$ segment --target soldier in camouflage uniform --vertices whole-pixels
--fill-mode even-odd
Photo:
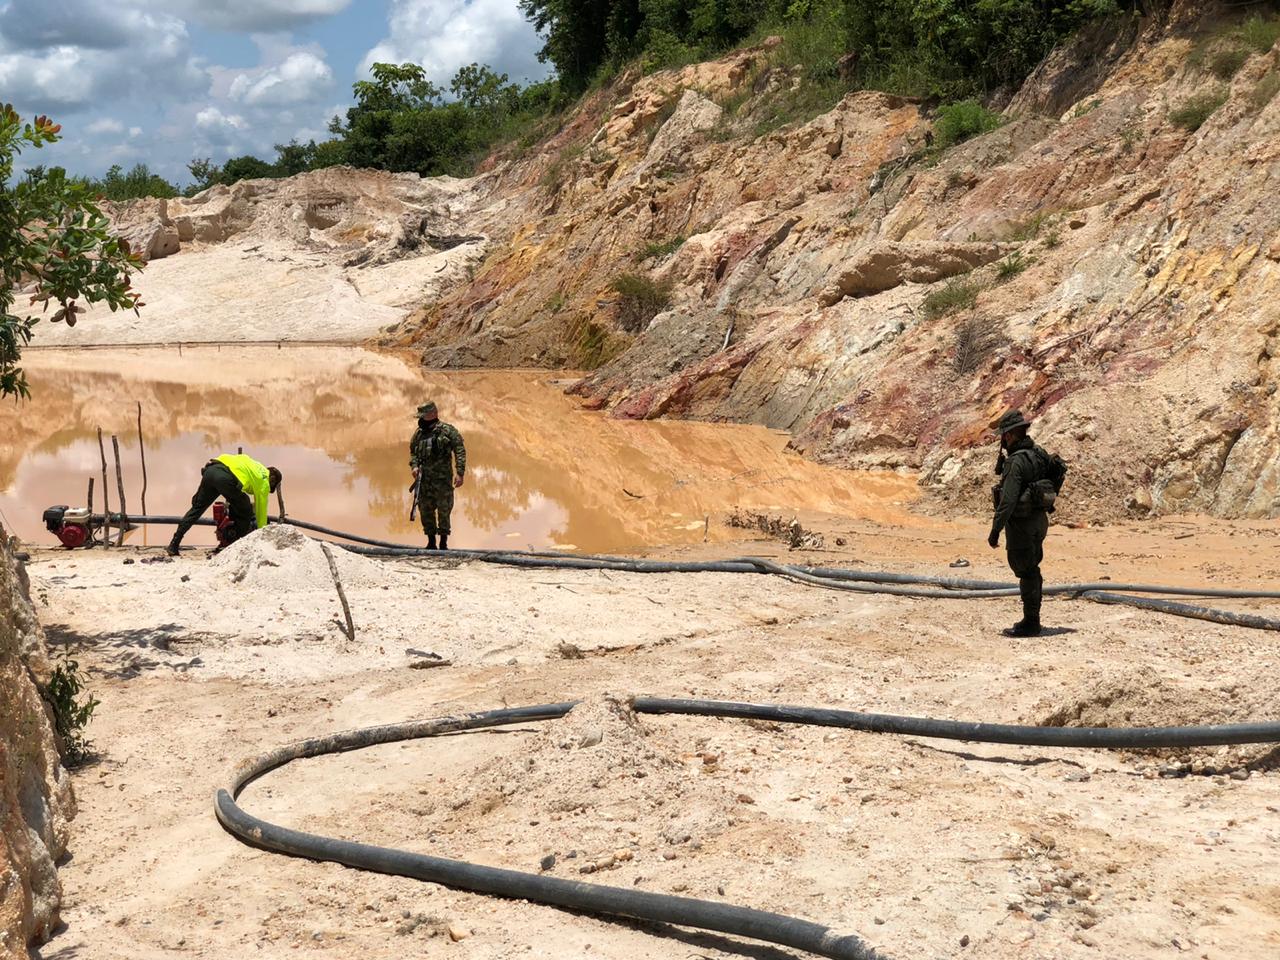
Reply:
[[[428,549],[437,549],[436,534],[440,534],[438,549],[447,550],[455,488],[463,486],[466,467],[466,453],[463,438],[455,427],[439,420],[436,404],[429,402],[417,408],[418,426],[410,442],[410,467],[418,485],[417,496],[423,529],[428,538]]]
[[[1030,495],[1032,485],[1044,478],[1050,457],[1026,435],[1030,424],[1019,411],[1009,411],[994,427],[1001,434],[1002,452],[996,469],[1001,475],[989,543],[993,549],[998,547],[1000,531],[1005,529],[1007,557],[1012,572],[1018,577],[1024,618],[1003,633],[1013,637],[1027,637],[1039,635],[1042,629],[1040,620],[1043,580],[1040,569],[1049,522],[1046,510],[1039,507]]]

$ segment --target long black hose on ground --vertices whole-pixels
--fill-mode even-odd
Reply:
[[[469,559],[487,563],[530,568],[597,569],[636,573],[750,573],[778,575],[809,585],[852,592],[881,594],[928,599],[991,599],[1018,595],[1018,588],[1001,582],[781,564],[765,559],[748,557],[717,561],[670,561],[544,551],[451,550],[434,551],[357,535],[288,517],[283,523],[348,541],[345,548],[361,555],[400,558],[424,557]],[[1255,615],[1124,595],[1130,593],[1233,599],[1280,599],[1280,591],[1169,587],[1157,585],[1099,582],[1045,586],[1044,594],[1084,598],[1096,602],[1127,605],[1156,612],[1236,626],[1280,632],[1280,620]],[[145,516],[131,518],[132,523],[177,524],[181,518],[174,516]],[[201,519],[199,525],[211,525],[213,520]]]
[[[819,924],[750,908],[544,876],[315,835],[278,826],[248,814],[236,802],[245,787],[263,775],[294,760],[448,733],[564,717],[576,704],[571,701],[372,727],[298,742],[277,749],[239,767],[228,789],[220,789],[215,796],[215,814],[227,830],[250,845],[297,856],[422,880],[486,894],[526,900],[593,914],[693,927],[779,944],[837,960],[872,960],[879,955],[854,935],[840,935]],[[1131,728],[1072,728],[965,722],[784,705],[643,697],[631,701],[635,712],[749,719],[842,728],[867,732],[1005,744],[1069,747],[1138,749],[1280,742],[1280,723],[1253,723],[1195,727]]]
[[[840,935],[819,924],[769,912],[722,903],[588,883],[499,868],[304,833],[275,825],[246,813],[235,801],[245,786],[262,775],[293,760],[358,749],[367,746],[449,733],[562,717],[574,706],[572,702],[481,713],[363,729],[288,745],[249,763],[238,771],[229,790],[218,790],[215,799],[216,817],[229,832],[256,847],[382,873],[407,877],[486,894],[531,901],[593,914],[692,927],[779,944],[837,960],[875,960],[880,956],[854,935]]]

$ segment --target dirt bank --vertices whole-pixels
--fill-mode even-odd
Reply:
[[[256,852],[231,841],[212,819],[211,794],[240,758],[300,736],[446,712],[587,697],[585,710],[552,726],[386,747],[292,766],[251,787],[246,807],[285,824],[411,849],[578,878],[591,862],[595,881],[766,907],[860,932],[890,957],[957,956],[1070,960],[1107,956],[1264,960],[1280,947],[1280,777],[1274,753],[1254,748],[1158,756],[990,747],[692,719],[628,718],[607,700],[641,692],[825,705],[968,719],[1125,723],[1275,719],[1280,686],[1264,665],[1280,655],[1274,636],[1083,603],[1050,602],[1046,637],[1012,643],[995,632],[1016,617],[1016,600],[984,603],[841,595],[763,577],[506,570],[470,564],[386,562],[339,556],[358,634],[342,636],[332,582],[315,544],[285,531],[255,536],[217,558],[154,563],[155,553],[39,553],[32,564],[34,596],[54,646],[75,649],[103,702],[92,732],[102,757],[75,777],[83,809],[65,881],[68,926],[44,955],[397,957],[426,951],[478,958],[593,956],[616,958],[791,956],[674,931],[619,924]],[[1277,582],[1280,567],[1273,528],[1181,522],[1104,530],[1053,530],[1049,576],[1219,583]],[[790,552],[771,542],[686,549],[677,556],[754,552],[819,562],[943,573],[961,555],[975,576],[1005,576],[975,523],[913,530],[861,521],[802,518],[843,548]],[[434,652],[453,665],[414,670]]]
[[[54,731],[36,683],[49,681],[51,666],[46,655],[44,635],[27,595],[26,574],[10,552],[7,533],[0,527],[0,958],[27,958],[27,943],[40,943],[49,938],[58,924],[63,892],[54,865],[65,853],[69,837],[68,820],[76,814],[70,779],[60,762]]]

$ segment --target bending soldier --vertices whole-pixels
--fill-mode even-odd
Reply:
[[[417,482],[417,500],[424,534],[428,537],[427,549],[437,549],[437,533],[439,537],[438,549],[447,550],[455,488],[463,486],[466,468],[466,453],[463,438],[455,427],[439,420],[436,404],[428,402],[417,408],[418,426],[410,442],[410,467]]]

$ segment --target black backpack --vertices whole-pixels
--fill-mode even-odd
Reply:
[[[1057,454],[1051,454],[1036,445],[1030,452],[1037,464],[1040,477],[1026,488],[1019,499],[1033,510],[1043,510],[1050,513],[1055,511],[1056,500],[1063,487],[1068,469],[1067,463]]]

